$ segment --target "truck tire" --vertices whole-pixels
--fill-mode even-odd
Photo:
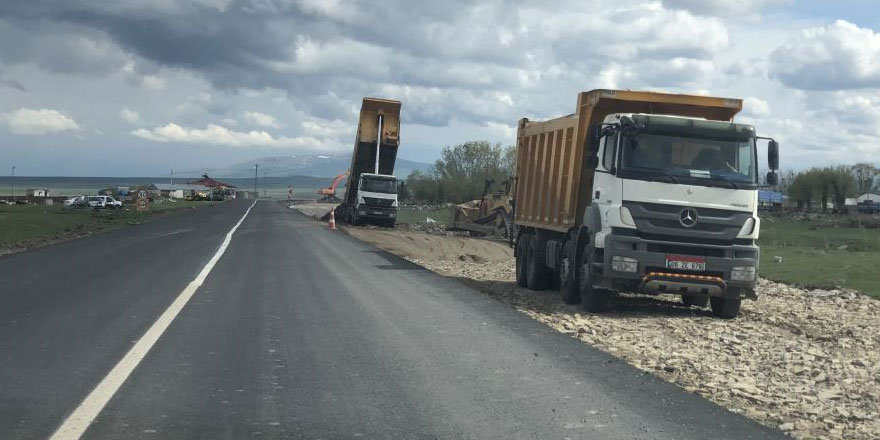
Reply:
[[[579,281],[579,289],[582,307],[586,312],[597,313],[607,310],[610,296],[610,291],[603,289],[597,289],[593,287],[591,263],[586,257],[581,267]]]
[[[682,295],[682,303],[686,306],[695,306],[701,308],[707,307],[709,301],[709,297],[704,295]]]
[[[723,319],[734,319],[739,315],[741,304],[741,298],[737,296],[738,297],[711,297],[710,299],[712,312],[715,317]]]
[[[535,237],[531,237],[526,248],[527,254],[526,276],[529,289],[538,291],[547,289],[550,281],[550,275],[549,271],[545,265],[543,257],[538,248],[538,241]]]
[[[563,301],[567,304],[577,304],[581,302],[579,287],[577,281],[575,262],[574,242],[569,240],[564,243],[562,250],[562,258],[560,262],[559,275],[559,280],[560,290]]]
[[[524,288],[528,286],[526,274],[527,260],[527,253],[528,245],[531,240],[531,234],[522,234],[517,241],[516,246],[516,283],[518,287],[522,287]]]

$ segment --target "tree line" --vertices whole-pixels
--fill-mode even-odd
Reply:
[[[795,202],[798,210],[812,210],[814,201],[820,201],[820,208],[823,213],[827,212],[830,201],[835,211],[843,211],[846,198],[855,196],[869,192],[874,189],[875,176],[880,175],[880,169],[866,163],[861,163],[850,166],[843,165],[823,167],[817,167],[798,173],[790,172],[788,176],[783,179],[784,184],[781,189]]]
[[[458,203],[478,199],[482,197],[487,180],[493,181],[492,191],[501,188],[513,172],[515,157],[515,147],[503,147],[499,144],[492,144],[486,141],[471,141],[443,148],[440,158],[426,172],[413,171],[400,186],[399,199],[431,203]]]

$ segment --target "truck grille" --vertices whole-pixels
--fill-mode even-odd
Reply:
[[[639,235],[652,236],[664,236],[674,238],[669,241],[691,241],[699,243],[724,242],[733,242],[744,224],[753,215],[749,212],[706,208],[690,208],[696,211],[698,215],[695,224],[691,227],[684,227],[680,221],[680,214],[688,207],[682,206],[651,203],[631,202],[623,203],[630,211],[638,229]]]
[[[379,207],[393,207],[393,199],[383,199],[371,197],[364,197],[364,201],[366,205],[370,206]]]

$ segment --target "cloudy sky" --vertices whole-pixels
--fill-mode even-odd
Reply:
[[[645,89],[708,94],[747,99],[741,121],[755,124],[761,134],[778,137],[783,147],[782,163],[789,168],[860,161],[880,162],[880,14],[874,0],[556,0],[443,1],[275,0],[0,0],[0,175],[15,165],[19,175],[167,175],[170,169],[196,169],[222,166],[256,157],[308,153],[349,152],[362,96],[397,98],[403,102],[402,158],[434,161],[443,146],[478,138],[512,145],[518,118],[554,118],[574,111],[576,92],[597,88]]]

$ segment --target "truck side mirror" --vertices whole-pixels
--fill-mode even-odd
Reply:
[[[779,147],[778,142],[774,140],[770,140],[768,146],[768,161],[770,170],[777,170],[779,167]]]
[[[773,171],[771,171],[767,173],[766,177],[766,181],[767,185],[772,186],[776,186],[778,183],[778,175]]]
[[[601,136],[601,126],[597,124],[590,126],[588,137],[588,152],[591,153],[598,152]]]
[[[588,147],[585,153],[588,155],[586,164],[588,169],[595,169],[598,165],[598,153],[602,132],[600,124],[590,125],[587,145]]]

